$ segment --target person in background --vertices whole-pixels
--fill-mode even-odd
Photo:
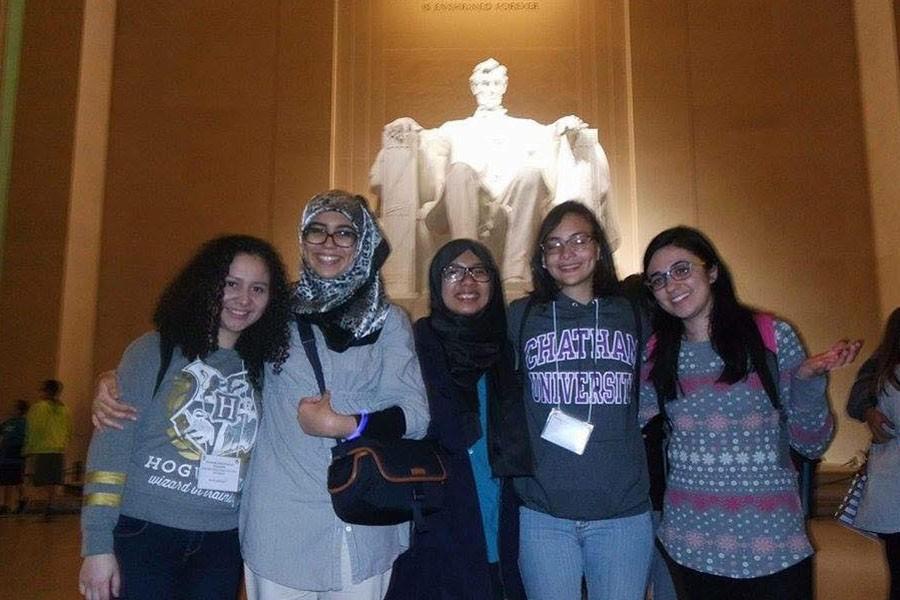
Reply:
[[[680,599],[797,600],[812,598],[810,570],[813,551],[806,534],[796,471],[790,459],[790,447],[809,457],[821,456],[831,439],[833,423],[825,393],[828,372],[854,360],[862,342],[837,341],[827,352],[808,357],[794,329],[788,323],[755,313],[737,299],[731,272],[705,234],[688,227],[676,227],[659,233],[649,244],[643,259],[645,278],[657,306],[642,391],[642,417],[662,406],[670,426],[668,448],[669,467],[662,520],[658,535],[670,559]]]
[[[428,436],[440,443],[449,455],[445,508],[425,518],[425,528],[414,530],[410,549],[396,560],[387,600],[525,600],[518,568],[518,506],[507,477],[529,475],[533,470],[529,439],[521,424],[524,419],[520,382],[514,368],[514,351],[507,338],[506,315],[499,272],[490,251],[479,242],[463,239],[451,241],[438,250],[429,268],[430,315],[415,322],[414,337],[428,397],[431,420]]]
[[[40,390],[43,397],[31,406],[26,416],[26,434],[22,454],[31,459],[32,486],[45,488],[46,494],[45,519],[49,519],[52,512],[58,486],[63,483],[64,465],[64,453],[71,436],[71,420],[68,409],[62,402],[59,396],[62,390],[62,383],[54,379],[48,379],[43,382]]]
[[[641,356],[642,321],[638,309],[622,296],[608,241],[594,213],[579,202],[567,201],[551,210],[541,224],[530,264],[535,291],[511,304],[509,329],[525,378],[523,400],[527,417],[521,425],[530,436],[535,462],[534,475],[514,478],[515,489],[521,499],[519,563],[526,593],[530,600],[580,599],[584,576],[589,599],[632,600],[643,599],[653,547],[652,522],[646,456],[638,422],[638,379]]]
[[[16,404],[16,414],[0,424],[0,484],[3,488],[3,498],[0,507],[0,515],[24,510],[25,500],[23,486],[24,460],[22,452],[26,431],[26,416],[29,406],[26,400],[19,400]]]
[[[888,431],[890,438],[871,446],[867,466],[868,479],[854,524],[861,529],[878,533],[883,541],[890,577],[889,600],[900,600],[900,443],[894,431]],[[881,342],[874,354],[876,358],[869,392],[877,397],[877,409],[891,424],[900,418],[900,308],[896,308],[888,319]]]
[[[156,330],[137,339],[126,349],[117,370],[119,392],[136,408],[136,419],[126,421],[123,427],[94,432],[89,448],[82,515],[82,564],[78,587],[87,600],[102,600],[120,596],[134,600],[147,599],[224,600],[237,598],[242,567],[238,535],[238,514],[250,455],[260,427],[262,389],[269,379],[263,368],[267,361],[277,373],[288,356],[289,287],[279,255],[268,243],[255,237],[235,235],[217,238],[205,243],[169,284],[158,301],[153,319]]]
[[[873,443],[878,444],[895,439],[896,435],[896,426],[894,421],[886,416],[878,407],[878,395],[875,383],[878,360],[878,348],[871,356],[862,363],[848,397],[846,409],[849,416],[866,424],[870,431]]]

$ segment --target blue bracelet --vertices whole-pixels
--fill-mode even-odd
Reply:
[[[353,433],[343,441],[351,441],[360,438],[367,425],[369,418],[369,414],[364,411],[359,414],[359,421],[357,426]]]

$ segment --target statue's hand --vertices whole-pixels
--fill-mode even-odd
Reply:
[[[554,124],[556,135],[562,135],[571,131],[577,131],[582,129],[589,128],[588,124],[577,116],[573,115],[569,115],[558,119]]]
[[[401,117],[389,123],[384,128],[385,133],[392,137],[400,136],[413,131],[417,132],[423,129],[415,120],[409,117]]]

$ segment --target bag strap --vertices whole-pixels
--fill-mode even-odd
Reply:
[[[296,323],[304,351],[313,368],[317,383],[321,394],[326,392],[325,382],[322,368],[317,349],[313,330],[309,322],[305,320],[299,315],[295,315]]]
[[[160,357],[160,366],[158,370],[152,397],[155,397],[163,381],[173,356],[174,350],[174,343],[168,337],[160,335],[159,351]]]
[[[637,337],[636,352],[634,369],[633,388],[633,397],[636,401],[639,400],[640,388],[640,378],[642,365],[643,343],[643,322],[638,303],[632,300],[628,300],[632,309]]]
[[[533,307],[534,302],[532,297],[528,296],[519,325],[517,338],[515,346],[516,350],[515,354],[515,370],[524,373],[524,369],[521,368],[519,364],[520,356],[524,358],[524,350],[523,339],[525,324],[530,313]]]
[[[664,401],[658,389],[655,388],[656,392],[656,397],[658,412],[663,418],[664,427],[666,428],[666,434],[670,430],[670,425]],[[657,343],[657,338],[656,333],[652,333],[648,339],[646,346],[648,357],[649,358],[655,350]],[[648,361],[648,365],[652,363]]]
[[[782,408],[781,404],[779,386],[780,378],[777,353],[777,341],[775,333],[775,321],[772,315],[767,313],[754,313],[754,320],[764,345],[766,357],[766,362],[775,396],[774,398],[770,397],[773,407],[780,412]]]

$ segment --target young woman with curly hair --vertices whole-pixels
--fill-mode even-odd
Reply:
[[[682,226],[663,231],[650,242],[643,258],[645,281],[654,297],[654,339],[648,343],[648,358],[642,390],[643,417],[663,407],[669,425],[667,486],[658,537],[669,556],[680,598],[801,600],[810,597],[810,564],[813,551],[806,534],[795,469],[790,458],[790,448],[812,459],[822,455],[831,438],[833,423],[825,393],[828,372],[854,360],[862,343],[842,340],[823,353],[808,357],[793,326],[755,311],[738,300],[730,271],[709,239],[697,229]]]
[[[154,315],[155,331],[138,338],[126,350],[117,370],[119,391],[137,409],[135,420],[127,420],[121,429],[112,428],[94,433],[89,450],[82,523],[84,559],[80,577],[80,590],[89,600],[103,600],[109,597],[219,599],[236,598],[241,574],[241,560],[237,527],[241,489],[251,449],[255,443],[260,422],[264,362],[273,363],[276,373],[289,354],[290,293],[281,259],[267,242],[248,236],[235,235],[215,239],[205,243],[162,293]]]

